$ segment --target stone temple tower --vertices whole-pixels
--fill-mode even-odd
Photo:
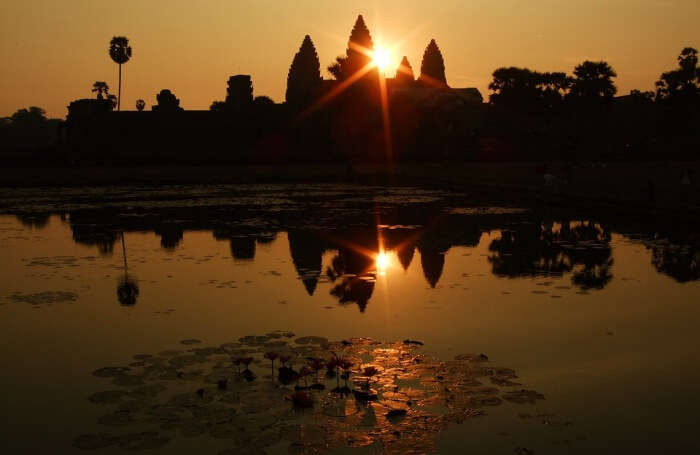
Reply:
[[[229,78],[228,83],[226,100],[225,101],[227,106],[236,110],[242,110],[249,106],[253,101],[253,89],[251,77],[250,75],[234,75]]]

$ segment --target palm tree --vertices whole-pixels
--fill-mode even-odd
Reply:
[[[106,82],[102,81],[97,81],[93,83],[92,91],[93,93],[97,93],[97,99],[104,99],[104,95],[109,95],[109,88]]]
[[[110,40],[109,54],[113,61],[119,65],[119,83],[117,103],[117,109],[120,110],[121,92],[121,65],[128,62],[132,54],[132,50],[128,43],[128,38],[121,36],[123,37],[113,37],[111,41]]]
[[[142,99],[138,99],[136,102],[136,107],[139,112],[143,111],[145,108],[146,104],[144,100]]]

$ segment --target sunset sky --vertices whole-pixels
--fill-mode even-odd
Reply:
[[[255,95],[266,95],[283,102],[289,65],[305,34],[311,34],[324,70],[337,55],[345,52],[348,36],[358,14],[363,14],[376,43],[388,46],[401,42],[391,57],[395,66],[405,54],[418,74],[423,51],[430,39],[435,38],[445,58],[447,81],[453,87],[478,87],[486,99],[491,72],[500,66],[522,66],[537,70],[571,72],[575,64],[586,59],[606,59],[618,73],[619,94],[634,88],[651,90],[660,73],[676,66],[676,57],[684,46],[700,47],[700,0],[481,0],[369,0],[365,1],[305,0],[125,0],[114,2],[98,0],[45,0],[19,1],[9,0],[0,2],[0,53],[3,63],[0,73],[0,116],[8,115],[20,108],[35,105],[45,108],[51,117],[64,117],[70,100],[93,96],[90,91],[93,81],[104,80],[117,92],[117,67],[106,53],[111,36],[127,35],[133,48],[133,59],[125,65],[122,108],[133,109],[136,98],[144,98],[149,110],[157,92],[168,87],[179,97],[185,109],[207,109],[213,100],[224,100],[227,77],[234,74],[252,74]]]

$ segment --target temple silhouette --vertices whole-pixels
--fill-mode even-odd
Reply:
[[[619,94],[616,84],[617,72],[609,62],[586,60],[574,66],[572,74],[510,66],[493,70],[487,101],[475,87],[452,87],[446,77],[446,61],[435,38],[427,43],[419,66],[404,56],[394,75],[384,75],[379,58],[386,50],[376,47],[361,14],[352,27],[345,52],[331,61],[324,71],[311,36],[303,37],[298,52],[291,56],[284,101],[278,104],[265,95],[256,95],[251,75],[233,74],[221,87],[221,100],[212,100],[209,110],[183,110],[176,87],[165,88],[151,95],[135,101],[135,110],[126,110],[121,100],[121,68],[133,57],[128,38],[116,35],[109,44],[109,56],[120,68],[117,95],[110,93],[106,81],[95,81],[90,90],[95,97],[70,101],[66,121],[46,118],[44,109],[34,106],[16,111],[11,117],[0,118],[0,149],[7,164],[158,165],[323,163],[345,164],[350,176],[356,164],[410,162],[509,161],[640,161],[660,159],[696,160],[700,142],[700,71],[697,48],[685,46],[676,58],[678,66],[659,75],[655,91],[630,90],[629,94]]]
[[[445,76],[443,56],[434,39],[427,45],[419,76],[415,77],[408,59],[404,57],[394,77],[384,77],[372,62],[373,42],[363,18],[359,15],[351,34],[346,55],[338,57],[328,70],[334,78],[321,78],[320,63],[310,36],[304,38],[298,53],[293,57],[288,76],[285,103],[275,103],[267,96],[255,96],[252,78],[248,75],[233,75],[227,81],[224,101],[213,101],[209,110],[185,110],[180,105],[176,89],[161,89],[151,110],[144,109],[145,103],[140,99],[135,111],[116,111],[114,99],[102,96],[103,86],[97,87],[97,97],[70,102],[63,133],[70,161],[101,164],[122,163],[173,164],[206,163],[265,163],[307,161],[347,161],[352,162],[383,161],[388,154],[393,158],[414,156],[419,148],[433,145],[445,154],[450,144],[465,143],[465,134],[480,115],[483,97],[477,88],[451,88]]]

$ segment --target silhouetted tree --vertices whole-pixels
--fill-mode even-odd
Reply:
[[[616,73],[608,63],[603,61],[597,62],[585,61],[574,68],[574,78],[571,82],[570,97],[576,100],[580,100],[586,103],[598,103],[602,101],[610,101],[618,91],[613,80],[617,75]]]
[[[113,109],[118,106],[117,105],[118,101],[116,96],[112,94],[108,94],[107,96],[107,100],[111,105],[111,109]]]
[[[567,95],[572,83],[572,79],[563,72],[548,72],[540,74],[538,86],[542,93],[541,98],[546,108],[552,108],[561,103],[561,102],[565,97]]]
[[[52,134],[55,134],[56,125],[56,121],[47,119],[45,111],[39,107],[34,106],[17,110],[14,114],[0,122],[0,148],[29,147],[48,145],[51,139]]]
[[[654,101],[654,96],[655,96],[654,92],[650,91],[641,91],[636,89],[632,89],[629,96],[641,103],[650,103]]]
[[[678,57],[679,68],[662,74],[659,81],[656,82],[657,91],[657,95],[661,100],[676,99],[683,99],[691,102],[697,102],[700,98],[700,69],[698,66],[698,50],[688,47],[683,49]]]
[[[490,97],[490,104],[530,112],[541,111],[552,108],[561,102],[570,84],[570,80],[565,73],[541,73],[524,68],[511,67],[497,69],[493,74],[493,79],[488,88],[493,91]]]
[[[40,125],[47,121],[46,111],[40,107],[32,106],[27,109],[23,108],[16,111],[10,118],[11,122],[16,126],[31,127]]]
[[[210,110],[213,111],[217,112],[221,112],[226,110],[226,103],[223,101],[213,101],[211,105],[210,106]]]
[[[141,112],[145,109],[146,105],[145,101],[142,99],[138,99],[136,102],[136,109],[140,112]]]
[[[180,100],[168,89],[163,89],[157,96],[157,104],[151,108],[155,111],[166,112],[172,112],[181,111],[182,109],[180,106]]]
[[[678,157],[694,159],[698,156],[697,152],[700,148],[700,131],[697,127],[700,117],[700,69],[698,65],[698,54],[696,49],[688,47],[683,49],[677,60],[679,64],[678,69],[666,72],[660,76],[660,80],[656,82],[658,107],[658,125],[663,136],[662,140],[669,145],[669,150],[674,150]]]
[[[109,95],[109,88],[107,83],[103,81],[96,81],[95,83],[94,81],[92,88],[92,92],[97,94],[97,99],[102,100],[105,96]]]
[[[404,56],[397,70],[395,77],[395,84],[398,86],[405,86],[413,84],[415,82],[415,78],[413,70],[406,56]]]
[[[575,67],[570,90],[567,96],[567,100],[573,109],[574,119],[572,123],[575,129],[576,141],[581,152],[591,155],[597,154],[599,159],[608,159],[605,154],[610,141],[611,126],[609,122],[610,110],[613,98],[617,91],[613,80],[617,75],[607,62],[602,61],[598,62],[586,61]]]
[[[132,50],[126,37],[120,36],[122,37],[113,37],[111,41],[110,40],[109,54],[113,61],[119,65],[119,80],[117,104],[117,110],[120,110],[122,73],[121,68],[122,65],[128,62],[132,55]]]
[[[273,106],[276,104],[275,103],[270,97],[263,95],[254,98],[253,102],[256,106],[261,107],[268,107]]]
[[[534,101],[539,97],[538,88],[540,74],[525,68],[510,67],[508,68],[500,68],[494,71],[493,75],[493,79],[488,88],[495,93],[490,94],[490,103],[494,105],[503,106],[511,108],[520,108],[528,105]]]
[[[339,81],[343,79],[343,68],[348,57],[340,55],[342,56],[337,56],[335,60],[332,64],[327,67],[328,72],[335,78],[333,79],[339,80]]]
[[[434,39],[432,39],[426,48],[423,57],[421,65],[421,74],[419,78],[419,81],[428,86],[447,86],[444,61],[442,54]]]
[[[300,107],[309,104],[318,93],[322,80],[320,72],[320,64],[315,47],[309,35],[306,35],[299,50],[295,55],[289,70],[287,82],[286,98],[286,102],[295,107]]]

